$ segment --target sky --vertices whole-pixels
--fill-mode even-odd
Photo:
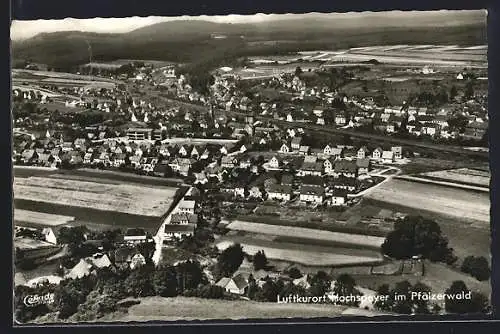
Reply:
[[[260,13],[252,15],[236,15],[236,14],[221,16],[189,16],[167,17],[159,17],[155,16],[145,17],[111,18],[99,18],[83,19],[67,18],[60,20],[44,20],[22,21],[14,20],[11,24],[11,40],[20,40],[30,38],[40,33],[46,33],[64,31],[76,31],[102,33],[126,33],[142,27],[157,23],[178,20],[201,20],[219,23],[258,23],[280,19],[292,19],[310,16],[340,18],[361,18],[366,15],[385,16],[393,16],[406,17],[428,15],[441,15],[451,12],[443,9],[443,11],[423,12],[418,12],[412,11],[406,12],[398,11],[374,13],[373,12],[327,13],[287,14],[264,14]],[[477,11],[468,11],[472,13]]]

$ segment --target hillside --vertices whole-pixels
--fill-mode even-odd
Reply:
[[[484,17],[456,15],[446,20],[438,12],[430,16],[411,18],[411,19],[384,17],[379,15],[364,17],[362,26],[359,19],[312,17],[297,19],[285,19],[259,23],[236,24],[201,21],[172,21],[159,23],[122,34],[102,34],[72,31],[68,32],[44,33],[26,40],[12,43],[12,53],[13,61],[29,60],[55,67],[72,66],[88,62],[89,57],[87,41],[92,47],[93,59],[103,61],[122,59],[140,59],[161,60],[177,62],[203,62],[207,59],[258,55],[281,54],[302,50],[325,49],[336,49],[383,44],[446,44],[477,45],[486,43],[486,28]],[[213,39],[211,34],[223,35],[227,38]]]

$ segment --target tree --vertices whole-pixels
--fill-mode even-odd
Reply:
[[[223,276],[231,276],[240,266],[243,261],[245,253],[243,251],[243,247],[239,243],[231,245],[227,248],[219,255],[218,260],[218,265],[219,273]]]
[[[258,287],[256,281],[251,273],[248,278],[248,282],[247,297],[250,299],[254,299],[256,294],[258,290]]]
[[[290,278],[295,279],[301,278],[303,276],[299,269],[295,267],[292,267],[289,271],[288,273],[290,277]]]
[[[131,272],[129,276],[125,280],[125,286],[127,295],[134,297],[141,297],[152,296],[156,293],[153,284],[153,279],[154,265],[145,265],[137,268]]]
[[[279,293],[280,289],[280,287],[274,282],[270,279],[268,279],[263,285],[261,289],[256,293],[256,299],[260,301],[275,302],[277,301],[277,297]]]
[[[138,252],[145,258],[146,262],[147,263],[151,262],[156,248],[154,240],[153,242],[139,243],[136,247]]]
[[[333,290],[334,294],[340,297],[342,296],[346,297],[353,296],[360,296],[362,295],[355,287],[356,284],[354,278],[348,274],[342,274],[337,277]],[[350,306],[359,306],[360,300],[348,300],[347,301],[338,303],[340,304]]]
[[[258,251],[254,256],[253,259],[254,270],[266,269],[268,262],[267,258],[263,250],[262,251]]]
[[[464,260],[461,267],[461,271],[465,273],[469,274],[475,278],[480,281],[489,280],[491,272],[488,262],[486,258],[481,256],[479,257],[471,256],[467,256]]]
[[[67,244],[72,251],[81,245],[86,239],[87,228],[84,226],[78,226],[74,227],[63,227],[59,230],[58,237],[58,242],[62,244]]]
[[[383,253],[391,257],[398,259],[407,259],[417,255],[429,259],[434,262],[443,261],[449,263],[453,263],[456,259],[453,255],[453,250],[448,247],[448,240],[442,234],[439,225],[434,221],[426,219],[420,216],[408,216],[395,223],[395,229],[389,233],[381,247]]]
[[[417,314],[428,314],[430,313],[429,306],[429,301],[426,299],[417,297],[417,298],[413,300],[414,306],[414,312]],[[412,287],[412,292],[417,293],[427,294],[432,291],[431,290],[428,286],[420,282],[418,282]]]
[[[471,292],[463,281],[454,281],[445,293],[451,296],[455,296],[455,298],[445,298],[445,310],[450,313],[456,313],[460,314],[475,313],[485,312],[488,307],[488,298],[480,293],[475,292]],[[461,296],[464,298],[457,299],[456,296]]]
[[[300,76],[303,72],[300,66],[297,66],[295,70],[295,76]]]
[[[413,302],[411,299],[411,294],[412,288],[411,284],[407,281],[403,281],[396,284],[392,294],[395,296],[392,311],[401,314],[411,314],[413,310]]]
[[[449,97],[450,100],[453,101],[457,95],[458,94],[457,89],[455,85],[453,85],[450,90]]]
[[[466,99],[470,99],[474,97],[474,90],[472,81],[468,81],[466,85],[465,90],[464,96]]]
[[[163,297],[173,297],[177,295],[177,289],[178,291],[177,282],[176,271],[175,267],[171,266],[161,266],[156,269],[153,278],[153,285],[155,293]]]
[[[392,293],[388,284],[384,284],[380,286],[379,286],[377,290],[377,295],[379,296],[383,296],[385,297],[375,301],[374,306],[377,310],[384,311],[391,311],[394,303],[394,301]]]

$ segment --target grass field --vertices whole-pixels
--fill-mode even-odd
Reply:
[[[126,184],[116,185],[93,182],[71,180],[42,177],[32,177],[28,178],[15,178],[14,183],[14,190],[15,198],[19,199],[88,208],[92,208],[100,210],[111,211],[147,216],[159,217],[165,213],[168,209],[176,192],[175,188],[169,188],[160,189],[144,186]]]
[[[272,225],[250,222],[241,221],[237,220],[230,223],[227,227],[228,229],[248,232],[274,235],[279,236],[311,239],[336,242],[340,242],[348,244],[358,245],[372,247],[380,247],[384,240],[384,238],[380,237],[334,232],[296,227],[292,227]]]
[[[379,285],[388,284],[392,286],[397,283],[406,280],[413,284],[421,282],[431,287],[432,291],[436,293],[442,293],[451,285],[453,281],[460,280],[464,281],[468,288],[473,291],[479,291],[489,297],[491,293],[491,285],[489,281],[485,281],[481,282],[470,276],[462,273],[447,266],[442,264],[425,261],[425,272],[424,276],[418,276],[405,274],[401,275],[384,275],[382,276],[374,275],[354,274],[352,275],[358,285],[371,289],[376,290]]]
[[[315,246],[309,246],[298,244],[279,243],[251,238],[239,237],[232,237],[228,240],[219,240],[216,245],[219,250],[223,250],[235,243],[240,243],[247,254],[253,255],[262,249],[265,253],[267,258],[294,263],[298,263],[307,266],[338,266],[374,263],[383,261],[382,257],[379,252],[374,251],[355,249],[351,249],[331,248]]]
[[[14,221],[47,226],[48,225],[55,226],[64,224],[73,221],[75,217],[69,216],[57,215],[19,209],[14,209]]]
[[[392,179],[370,192],[367,196],[368,198],[412,208],[434,212],[455,217],[462,219],[471,219],[489,224],[490,220],[490,201],[488,193],[481,193],[430,184],[426,184],[402,180]]]
[[[340,316],[347,308],[343,306],[312,304],[289,304],[265,303],[250,301],[233,301],[179,297],[174,298],[152,297],[140,298],[141,303],[130,307],[127,314],[116,314],[101,320],[126,322],[131,321],[151,321],[155,320],[164,321],[189,320],[201,320],[230,319],[234,320],[253,319],[290,318],[323,318]]]
[[[440,180],[460,183],[461,184],[482,186],[485,187],[489,187],[491,177],[489,172],[476,170],[467,168],[461,168],[457,169],[429,172],[420,174],[419,176],[429,177]]]

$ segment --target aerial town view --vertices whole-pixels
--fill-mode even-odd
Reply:
[[[347,316],[479,314],[490,313],[490,177],[488,139],[488,82],[486,11],[391,12],[229,15],[224,16],[99,19],[68,19],[57,21],[13,21],[11,26],[14,283],[14,324],[150,321],[226,320],[288,318],[341,318]]]

